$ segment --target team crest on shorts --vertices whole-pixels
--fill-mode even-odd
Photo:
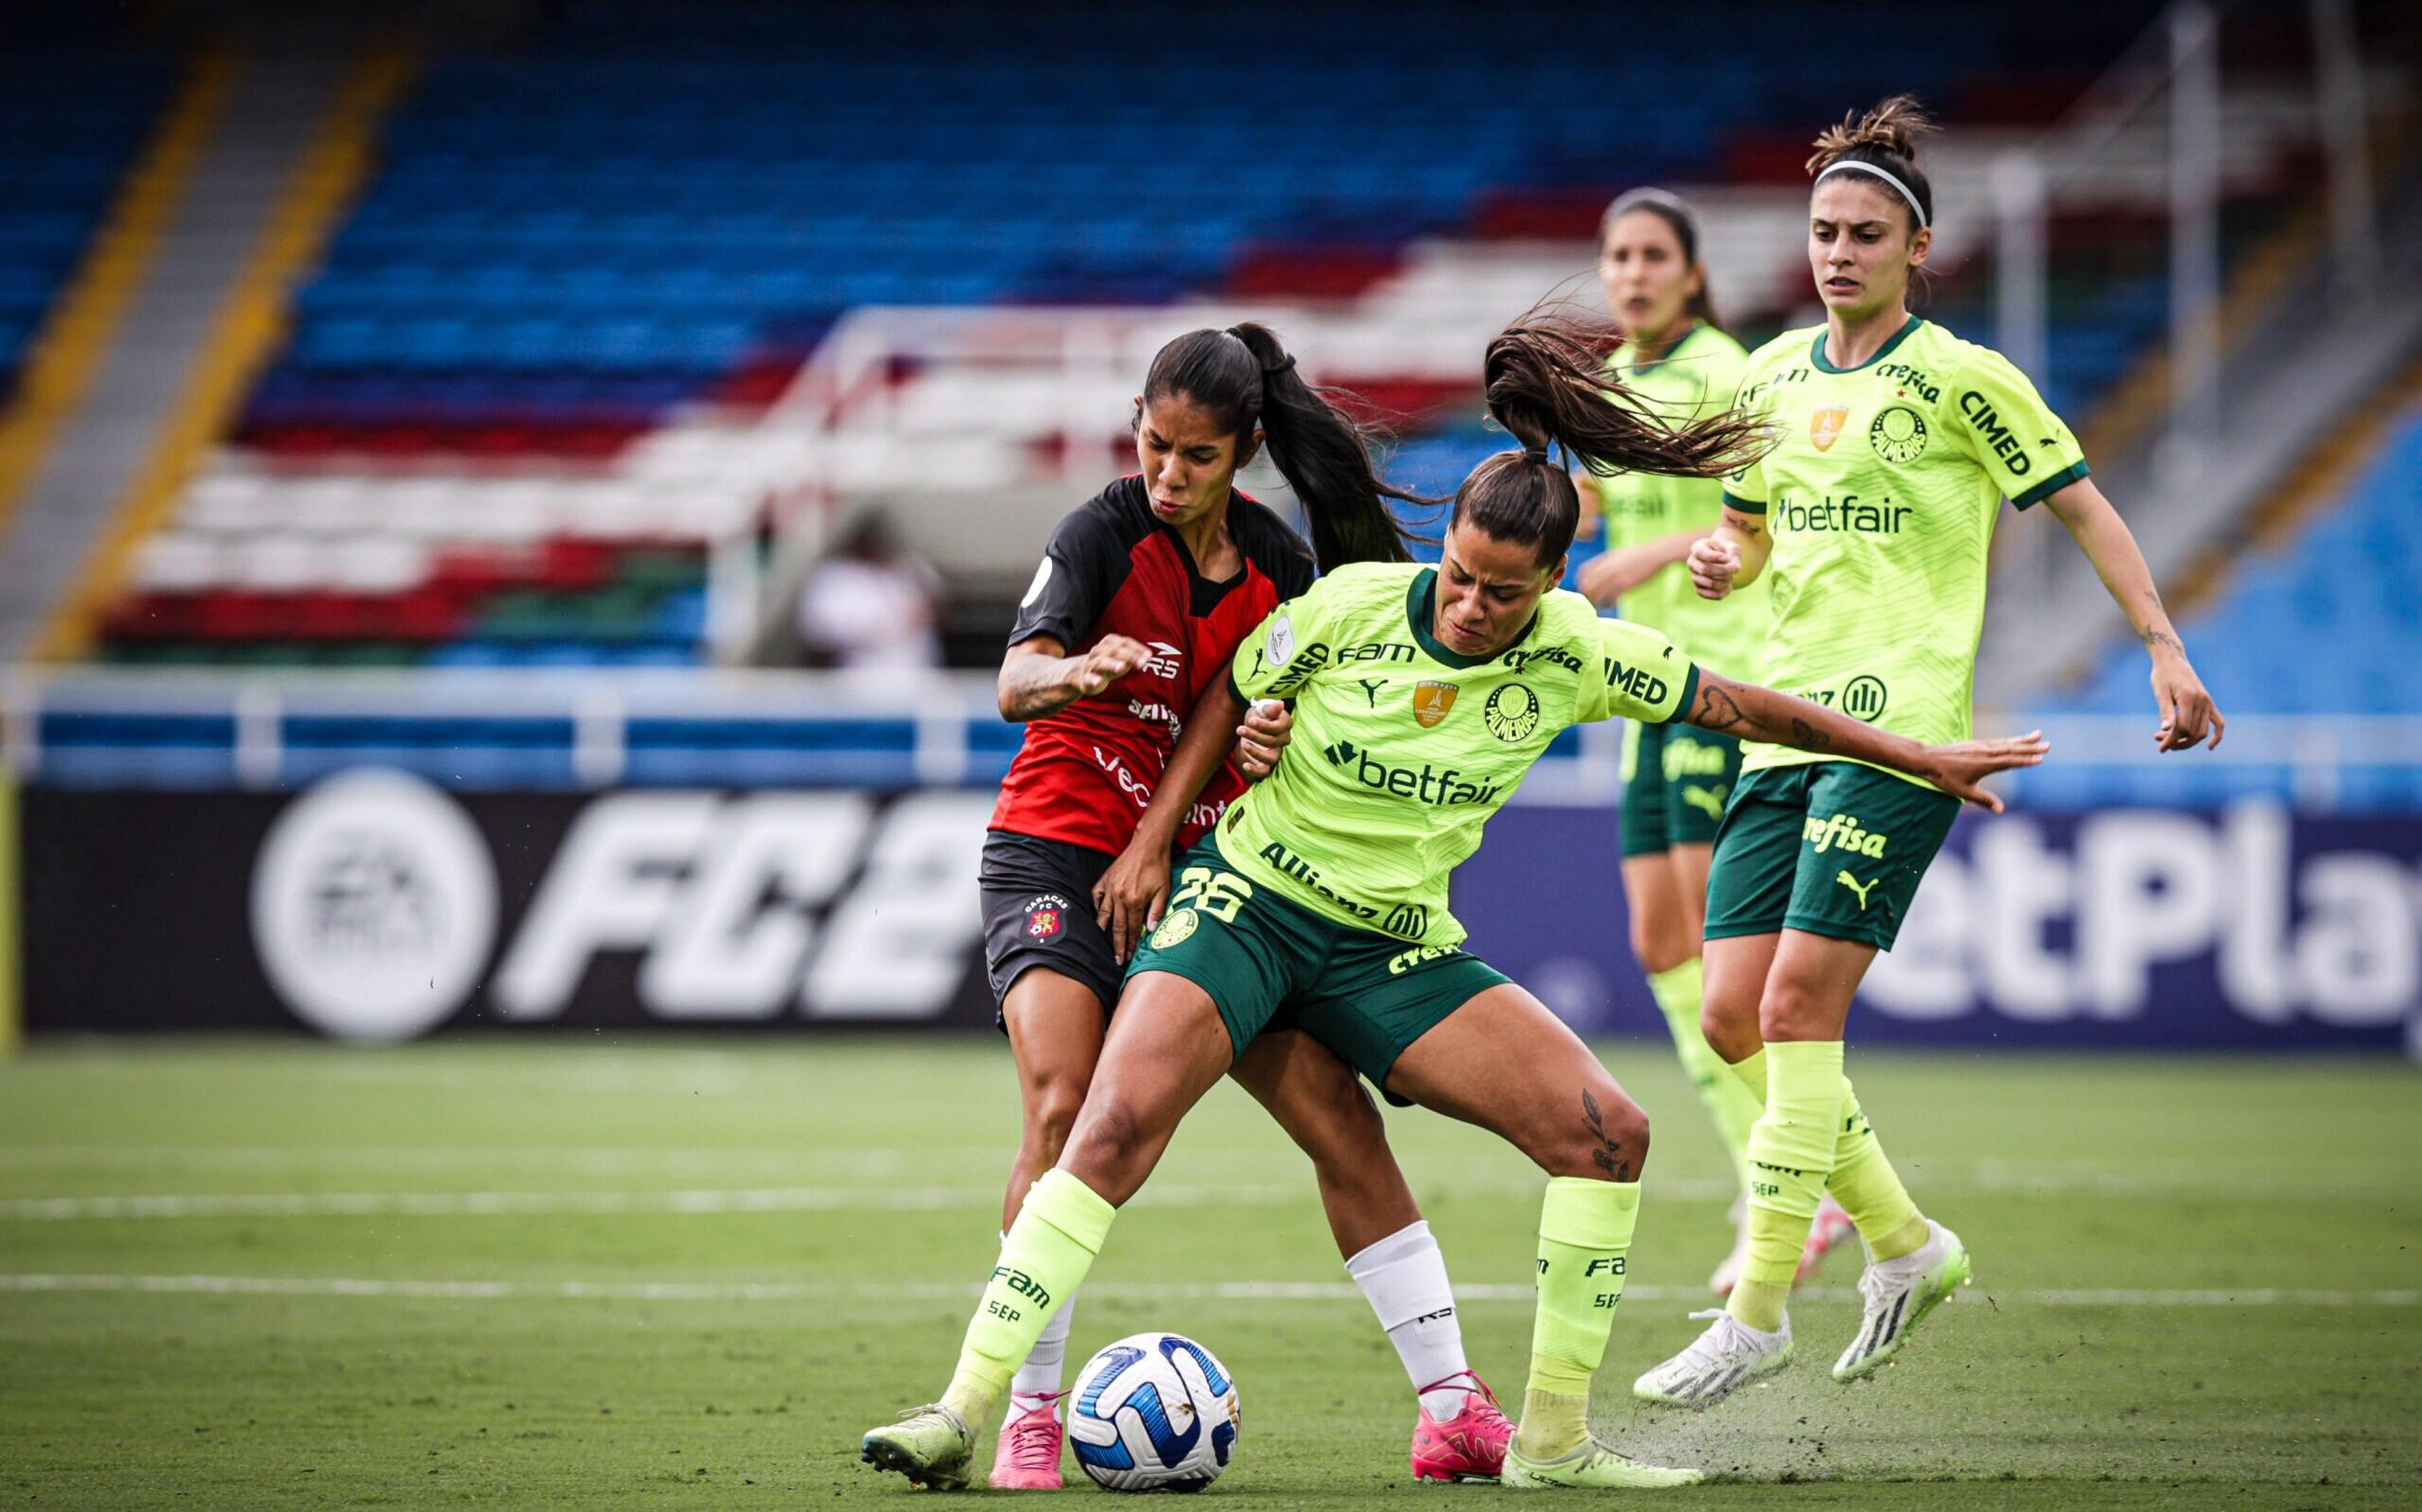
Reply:
[[[1434,728],[1448,715],[1455,701],[1459,686],[1450,682],[1423,679],[1415,688],[1412,702],[1414,717],[1423,729]]]
[[[1055,939],[1063,933],[1069,905],[1066,899],[1057,895],[1038,895],[1025,908],[1026,921],[1025,932],[1030,939],[1040,941]]]
[[[1828,451],[1839,437],[1847,424],[1848,411],[1846,406],[1832,405],[1819,408],[1812,413],[1810,424],[1810,439],[1820,452]]]
[[[1180,944],[1191,937],[1199,926],[1199,919],[1195,910],[1187,908],[1174,911],[1166,916],[1151,938],[1150,943],[1154,949],[1169,949]]]
[[[1522,683],[1508,683],[1492,691],[1484,707],[1484,722],[1489,733],[1503,743],[1518,742],[1532,734],[1539,723],[1540,704],[1534,693]]]

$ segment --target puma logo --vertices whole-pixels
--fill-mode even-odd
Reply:
[[[1686,803],[1705,811],[1712,820],[1722,820],[1727,790],[1721,787],[1708,787],[1694,786],[1684,786],[1680,791],[1681,800]]]
[[[1376,709],[1376,694],[1387,686],[1383,679],[1357,679],[1358,685],[1365,692],[1367,704],[1370,709]]]
[[[1867,908],[1872,888],[1881,881],[1880,877],[1869,880],[1864,885],[1861,883],[1845,868],[1837,873],[1835,881],[1854,893],[1860,899],[1863,912]]]

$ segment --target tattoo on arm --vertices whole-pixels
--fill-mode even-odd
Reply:
[[[1791,722],[1791,727],[1796,744],[1801,749],[1817,752],[1827,751],[1832,748],[1832,742],[1830,737],[1801,718],[1795,716]]]
[[[1619,1143],[1607,1135],[1601,1112],[1592,1094],[1585,1087],[1581,1094],[1584,1121],[1599,1146],[1591,1151],[1592,1161],[1609,1180],[1627,1181],[1633,1179],[1631,1161],[1623,1156]]]
[[[1748,717],[1728,692],[1709,681],[1703,680],[1698,707],[1690,721],[1700,727],[1711,730],[1726,730],[1738,727],[1748,722]]]
[[[1003,716],[1014,720],[1026,720],[1055,712],[1071,701],[1062,684],[1067,660],[1037,650],[1018,658],[1008,665],[1000,678],[999,704]]]
[[[2182,645],[2167,623],[2166,610],[2157,590],[2147,586],[2144,593],[2146,615],[2146,628],[2139,636],[2143,643],[2150,651],[2165,647],[2184,654]]]

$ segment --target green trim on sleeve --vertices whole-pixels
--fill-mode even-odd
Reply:
[[[1722,507],[1746,514],[1764,516],[1768,511],[1769,506],[1765,502],[1745,500],[1724,490],[1722,494]]]
[[[1685,720],[1694,703],[1700,678],[1700,668],[1693,662],[1689,668],[1683,686],[1682,695],[1674,712],[1657,723],[1670,724]]]
[[[2012,499],[2015,507],[2023,510],[2069,484],[2090,475],[2090,469],[2084,461],[2081,460],[2059,473],[2037,484]]]

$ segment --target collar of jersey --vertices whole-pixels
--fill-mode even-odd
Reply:
[[[1496,655],[1468,656],[1455,652],[1434,638],[1429,629],[1434,608],[1434,587],[1438,573],[1435,568],[1424,568],[1415,578],[1408,592],[1407,613],[1409,627],[1418,646],[1429,657],[1452,668],[1466,669],[1485,665],[1496,660]],[[1512,644],[1518,645],[1531,633],[1537,621],[1535,611],[1533,619]]]
[[[1828,329],[1820,327],[1813,342],[1811,351],[1812,364],[1820,371],[1829,374],[1842,374],[1859,371],[1880,361],[1910,336],[1923,322],[1921,318],[1911,315],[1901,328],[1896,332],[1866,361],[1851,367],[1837,367],[1823,355]]]
[[[1635,362],[1617,370],[1635,374],[1647,374],[1675,360],[1684,347],[1706,327],[1707,321],[1699,319],[1679,337],[1671,344],[1660,356],[1651,362]],[[1637,351],[1627,344],[1626,351]]]

